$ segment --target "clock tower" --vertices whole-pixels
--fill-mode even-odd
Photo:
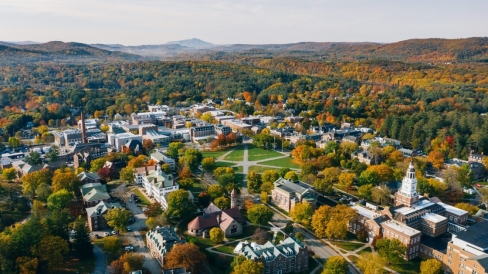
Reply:
[[[419,200],[419,195],[417,191],[417,180],[415,176],[415,171],[413,163],[413,159],[410,163],[405,176],[402,181],[402,185],[400,190],[395,194],[395,206],[404,205],[410,207],[414,206]]]

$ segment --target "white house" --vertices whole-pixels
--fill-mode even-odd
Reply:
[[[128,142],[132,140],[137,140],[142,143],[142,136],[133,134],[131,133],[122,133],[120,134],[109,134],[107,135],[108,141],[109,144],[116,148],[117,151],[121,151],[122,147],[123,146]]]
[[[167,195],[171,192],[178,190],[179,186],[176,182],[174,178],[171,174],[165,174],[161,169],[160,165],[146,167],[136,168],[136,184],[142,184],[148,196],[154,198],[165,210],[167,207]]]

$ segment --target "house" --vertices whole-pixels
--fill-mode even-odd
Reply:
[[[276,274],[304,272],[309,270],[309,254],[308,247],[303,245],[302,243],[290,237],[288,237],[276,245],[268,241],[263,245],[259,245],[253,242],[249,244],[247,241],[238,243],[234,250],[234,253],[245,257],[256,262],[261,262],[264,266],[264,273]]]
[[[134,140],[130,140],[122,146],[121,151],[124,153],[133,153],[137,155],[141,154],[143,151],[142,141],[133,139]]]
[[[162,172],[160,164],[153,166],[136,168],[136,181],[138,184],[142,184],[148,196],[154,198],[165,210],[167,207],[167,195],[171,192],[178,190],[179,186],[176,181],[172,174],[167,174]]]
[[[86,172],[84,171],[79,174],[78,173],[78,177],[83,184],[98,183],[100,183],[100,176],[96,173],[90,172]]]
[[[383,158],[379,155],[375,155],[372,153],[368,151],[361,151],[363,152],[355,151],[351,156],[352,159],[356,159],[357,158],[359,162],[369,165],[377,165],[382,163],[383,162]]]
[[[159,262],[162,267],[164,266],[164,258],[167,253],[171,250],[174,245],[179,244],[184,244],[185,242],[184,238],[180,238],[176,233],[173,227],[159,227],[159,226],[151,230],[146,233],[146,239],[147,245],[149,249],[150,254]]]
[[[31,165],[27,163],[22,160],[18,160],[11,163],[11,166],[16,170],[18,178],[22,177],[22,176],[33,172],[38,171],[44,168],[44,165]]]
[[[106,161],[103,166],[103,168],[107,168],[112,170],[113,173],[117,173],[118,174],[122,168],[124,168],[126,165],[127,164],[123,161],[119,159],[115,159],[117,160],[110,161]]]
[[[167,164],[171,166],[172,170],[175,170],[176,168],[176,164],[174,159],[161,152],[157,151],[150,155],[151,159],[155,161],[160,164]]]
[[[231,201],[231,204],[235,206],[229,209],[223,211],[212,203],[205,209],[203,215],[198,216],[189,223],[188,224],[188,234],[195,236],[209,237],[207,236],[211,228],[215,227],[219,227],[223,230],[225,235],[228,237],[234,236],[242,234],[245,221],[241,214],[239,209],[236,205],[236,203]],[[236,198],[231,197],[231,200]]]
[[[87,208],[90,207],[94,206],[98,204],[103,201],[105,202],[109,202],[111,197],[110,196],[107,192],[107,190],[106,185],[102,185],[101,183],[88,183],[90,184],[81,185],[80,190],[84,204]]]
[[[89,144],[77,144],[73,149],[74,154],[73,157],[73,162],[75,169],[83,165],[89,166],[92,161],[99,158],[104,157],[110,151],[106,145],[100,144],[93,144],[87,143]]]
[[[104,201],[102,201],[98,203],[91,207],[87,207],[86,209],[87,215],[88,225],[91,231],[96,231],[103,230],[109,228],[109,227],[106,220],[104,216],[108,211],[109,209],[120,208],[122,206],[118,203],[111,203]]]
[[[290,180],[282,178],[280,178],[274,182],[274,188],[272,191],[271,198],[273,203],[287,212],[289,212],[294,205],[299,202],[306,202],[310,204],[313,208],[316,208],[316,204],[317,194],[313,191],[311,186],[302,182],[298,181],[294,182]]]

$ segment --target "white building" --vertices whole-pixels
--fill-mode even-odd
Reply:
[[[150,155],[151,159],[159,163],[163,163],[162,162],[170,165],[173,171],[174,170],[176,169],[176,164],[174,159],[158,151],[156,151]]]
[[[142,184],[148,196],[154,198],[165,210],[167,207],[167,195],[171,192],[178,190],[179,186],[176,182],[174,178],[171,174],[165,174],[161,169],[160,165],[146,167],[136,168],[136,184]]]
[[[107,134],[108,142],[111,146],[115,147],[118,152],[121,151],[123,145],[132,140],[137,140],[141,142],[142,144],[142,136],[133,134],[131,133],[123,133],[119,134]]]

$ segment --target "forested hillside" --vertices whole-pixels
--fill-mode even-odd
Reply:
[[[488,71],[486,65],[477,64],[432,65],[386,61],[342,62],[330,62],[306,61],[290,58],[265,59],[259,58],[245,58],[233,61],[241,64],[226,62],[144,62],[79,65],[50,64],[6,66],[0,68],[0,127],[4,128],[4,135],[17,131],[27,121],[32,120],[37,124],[55,121],[63,123],[70,113],[69,108],[83,106],[88,113],[125,114],[145,110],[148,103],[187,106],[207,98],[222,100],[224,106],[242,115],[283,113],[290,116],[292,111],[307,118],[303,124],[305,130],[311,126],[326,123],[338,124],[343,121],[350,121],[379,130],[381,135],[400,139],[405,147],[418,147],[428,151],[434,147],[443,146],[450,156],[465,157],[471,149],[488,152],[488,117],[480,115],[488,111]],[[232,102],[227,98],[237,98],[243,100]]]

